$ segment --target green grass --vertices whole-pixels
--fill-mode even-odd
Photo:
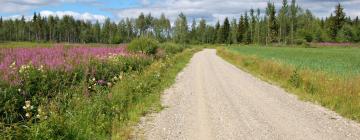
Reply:
[[[238,53],[242,55],[251,56],[255,56],[264,59],[277,61],[284,64],[287,64],[300,69],[308,69],[318,71],[322,71],[331,74],[346,76],[351,75],[351,76],[360,74],[360,48],[349,48],[333,47],[311,48],[302,48],[298,47],[294,48],[288,47],[264,47],[252,46],[242,47],[237,46],[233,47],[228,48],[231,52]]]

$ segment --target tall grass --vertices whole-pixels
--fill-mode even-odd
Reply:
[[[282,61],[275,61],[272,59],[264,59],[273,56],[281,59],[284,56],[290,56],[293,54],[285,54],[290,48],[264,48],[264,51],[259,48],[253,48],[254,50],[250,50],[249,48],[230,48],[228,49],[220,48],[217,53],[226,60],[242,69],[251,73],[267,81],[275,83],[292,92],[299,96],[302,99],[314,102],[335,111],[340,114],[348,118],[358,121],[360,121],[360,75],[345,78],[341,75],[331,74],[318,69],[314,69],[300,68],[295,65],[290,65],[282,63]],[[288,60],[290,62],[303,64],[304,62],[294,62],[303,60],[297,57],[294,53],[294,59]],[[315,60],[310,56],[314,55],[309,55],[303,58],[305,62],[309,60]],[[300,49],[294,48],[294,51],[307,51],[302,48]],[[247,55],[250,54],[255,54],[255,50],[259,50],[259,55]],[[324,55],[319,57],[327,57],[325,52]],[[329,54],[329,59],[331,59],[332,53]],[[330,68],[336,64],[326,67]],[[345,54],[341,57],[348,57]],[[335,61],[332,63],[336,63],[339,61]],[[282,54],[276,54],[280,52]],[[283,49],[286,51],[281,51]],[[352,53],[350,53],[350,58]]]

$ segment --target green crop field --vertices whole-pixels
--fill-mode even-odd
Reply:
[[[353,120],[360,121],[360,85],[360,48],[353,48],[329,47],[313,48],[287,47],[262,47],[253,45],[255,46],[238,46],[222,47],[218,48],[217,54],[229,62],[246,71],[260,78],[280,86],[289,91],[296,94],[302,99],[317,103]]]
[[[251,56],[255,56],[264,59],[269,59],[301,69],[308,69],[317,71],[321,71],[325,72],[329,74],[333,74],[343,76],[351,76],[360,74],[360,48],[346,48],[334,47],[310,48],[302,48],[280,47],[268,47],[250,46],[244,47],[236,46],[232,46],[227,49],[233,52],[238,53],[242,55]]]

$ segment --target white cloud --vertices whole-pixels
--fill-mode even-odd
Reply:
[[[47,17],[51,15],[53,16],[57,16],[62,17],[66,15],[68,15],[72,16],[76,19],[78,19],[82,20],[95,22],[96,21],[103,22],[105,21],[107,17],[103,15],[93,14],[87,12],[83,13],[80,13],[72,11],[60,11],[52,12],[54,11],[49,11],[45,10],[47,11],[42,11],[39,13],[43,16]]]
[[[142,6],[133,8],[113,9],[109,10],[119,19],[127,17],[136,18],[141,12],[145,13],[150,13],[155,16],[160,16],[161,13],[165,13],[173,22],[181,11],[188,16],[190,22],[193,18],[197,19],[202,18],[208,19],[211,23],[215,23],[218,20],[222,20],[226,17],[235,18],[239,18],[241,14],[253,8],[255,9],[260,8],[263,12],[267,5],[268,0],[161,0],[153,2],[149,3],[148,2],[146,6]],[[297,0],[300,6],[305,9],[310,9],[316,16],[321,17],[329,16],[333,10],[338,1],[332,0],[324,1],[326,0]],[[355,6],[360,4],[360,0],[343,0],[342,2],[348,15],[354,17],[359,14],[359,9]],[[281,6],[281,0],[273,0],[278,8]],[[291,0],[288,0],[290,5]],[[146,1],[148,0],[141,0]]]
[[[51,0],[0,0],[1,2],[0,8],[0,12],[5,13],[14,13],[19,14],[40,6],[48,5],[53,3],[53,1]],[[56,1],[58,0],[54,0]]]
[[[95,22],[98,21],[101,23],[103,23],[106,19],[107,17],[103,15],[93,14],[87,12],[83,13],[80,13],[72,11],[51,11],[45,10],[40,12],[40,15],[44,17],[49,17],[50,15],[55,16],[62,17],[66,15],[72,16],[76,19],[87,21]],[[12,15],[14,16],[4,17],[4,19],[19,19],[23,16],[19,15]],[[24,16],[27,21],[31,20],[32,19],[32,15],[27,15],[29,16]]]
[[[175,20],[180,12],[182,12],[189,17],[189,23],[193,19],[197,19],[204,18],[208,20],[213,23],[216,22],[217,19],[222,20],[226,17],[237,18],[244,12],[252,8],[259,8],[263,9],[266,7],[267,1],[261,0],[217,0],[165,0],[153,2],[146,6],[136,8],[114,9],[110,10],[117,18],[121,18],[130,17],[134,18],[138,16],[141,12],[145,13],[150,13],[155,16],[159,16],[164,13],[169,17],[171,21]]]
[[[19,14],[23,14],[29,11],[42,6],[57,5],[65,3],[80,3],[94,6],[101,5],[102,2],[101,2],[94,0],[0,0],[0,13],[8,13]]]
[[[206,18],[210,23],[214,23],[218,20],[222,21],[225,17],[234,18],[239,18],[240,15],[252,8],[256,9],[260,8],[263,13],[267,5],[268,0],[135,0],[140,3],[137,7],[121,8],[109,8],[105,1],[95,0],[0,0],[0,13],[12,13],[16,15],[11,17],[13,18],[23,14],[28,15],[30,10],[32,10],[42,6],[55,5],[60,5],[64,3],[80,3],[97,8],[106,9],[105,12],[111,12],[115,18],[113,21],[117,21],[126,17],[135,18],[142,12],[146,14],[150,13],[154,16],[159,17],[163,12],[173,23],[181,11],[188,16],[189,23],[193,19]],[[310,9],[316,16],[321,17],[329,16],[331,12],[333,12],[335,6],[339,1],[344,5],[346,14],[352,17],[360,16],[360,11],[358,7],[360,4],[360,0],[297,0],[300,6],[305,9]],[[103,21],[106,17],[102,15],[98,15],[89,13],[79,13],[71,11],[41,11],[41,14],[46,15],[56,15],[61,16],[65,14],[71,15],[78,19],[91,20],[91,21],[98,20]],[[275,2],[277,7],[279,8],[282,0],[269,0]],[[288,0],[289,4],[291,0]]]

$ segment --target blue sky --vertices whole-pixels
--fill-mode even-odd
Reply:
[[[7,18],[17,18],[24,14],[29,19],[34,12],[40,12],[43,16],[54,15],[62,16],[65,15],[73,15],[75,18],[94,21],[98,20],[103,21],[108,17],[115,21],[128,17],[132,18],[137,16],[142,12],[147,13],[151,12],[153,16],[158,16],[163,12],[173,21],[180,12],[184,12],[191,19],[197,19],[204,18],[211,21],[221,20],[227,17],[234,18],[238,18],[240,14],[252,8],[256,9],[257,8],[265,9],[268,0],[0,0],[0,16]],[[298,0],[298,4],[305,9],[310,9],[317,17],[324,17],[329,15],[333,10],[335,5],[340,2],[344,5],[347,15],[353,17],[360,16],[360,0]],[[281,0],[273,0],[277,6],[281,6]]]

